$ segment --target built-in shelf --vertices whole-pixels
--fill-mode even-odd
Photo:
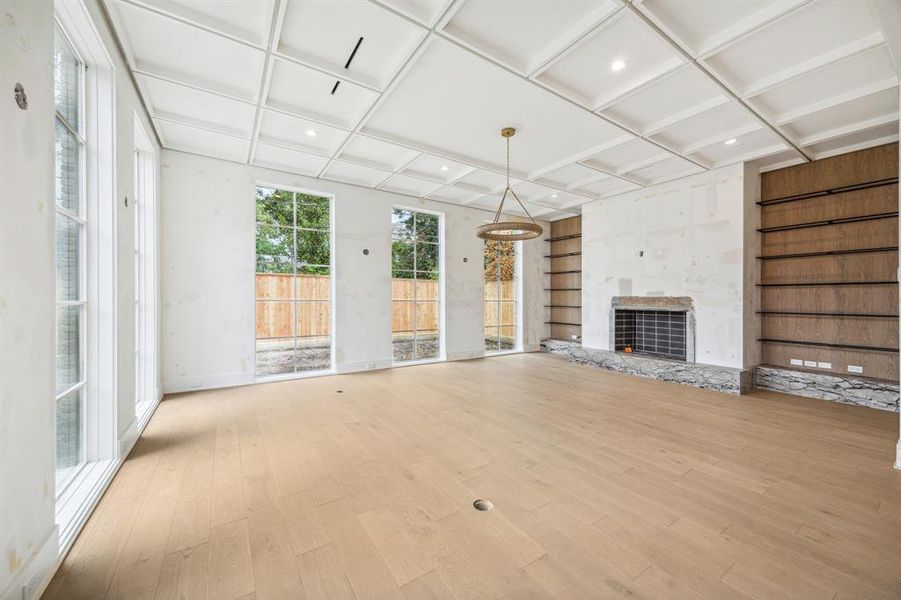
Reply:
[[[558,321],[548,321],[544,323],[546,324],[557,325],[570,326],[581,327],[581,323],[560,322]]]
[[[758,338],[758,341],[763,342],[820,347],[829,348],[855,350],[883,352],[898,353],[898,348],[891,348],[868,346],[861,345],[839,344],[820,342],[789,340],[766,338]]]
[[[550,308],[576,308],[580,309],[583,307],[580,305],[545,305],[545,307]]]
[[[550,292],[559,291],[581,291],[582,288],[545,288],[544,291],[552,291]]]
[[[573,234],[548,238],[544,240],[547,242],[554,242],[567,240],[580,238],[582,237],[581,233],[577,234]]]
[[[896,184],[898,183],[898,177],[893,177],[884,179],[858,184],[828,189],[766,200],[756,202],[761,206],[766,206],[803,200],[830,195],[839,194],[854,191],[879,187]]]
[[[810,228],[834,225],[837,225],[898,217],[898,211],[874,214],[816,221],[795,224],[761,228],[757,229],[758,232],[765,233],[770,233]]]
[[[581,256],[582,252],[580,250],[575,252],[560,253],[545,255],[544,258],[551,258],[549,259],[558,258],[576,256]]]
[[[832,286],[855,285],[897,285],[899,281],[832,281],[830,282],[806,282],[784,283],[758,283],[757,287],[792,287],[815,286]]]
[[[844,255],[866,253],[873,253],[895,251],[899,250],[899,246],[890,246],[888,247],[882,247],[866,248],[842,250],[824,251],[801,253],[775,255],[757,256],[758,259],[768,260],[777,259],[789,259],[825,256]]]
[[[571,274],[582,273],[581,269],[577,269],[579,270],[573,270],[553,271],[549,271],[543,272],[546,274],[552,275],[565,274]]]
[[[804,316],[839,317],[852,317],[881,318],[897,319],[900,316],[896,314],[878,314],[856,313],[838,313],[816,312],[784,311],[757,311],[757,314],[764,315]]]

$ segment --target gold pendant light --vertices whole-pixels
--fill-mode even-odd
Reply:
[[[510,126],[501,130],[501,136],[506,139],[507,153],[506,186],[500,203],[495,215],[494,222],[477,227],[477,237],[488,240],[505,241],[513,241],[533,239],[542,235],[543,229],[534,219],[510,186],[510,138],[515,134],[516,130]],[[521,221],[500,221],[503,207],[508,193],[516,200],[523,209],[531,222]]]

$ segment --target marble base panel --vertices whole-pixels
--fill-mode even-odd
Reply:
[[[751,371],[725,367],[632,355],[604,350],[583,348],[580,344],[571,342],[554,340],[543,340],[541,344],[542,351],[564,356],[572,363],[588,365],[646,378],[720,391],[737,395],[750,391],[752,384]]]
[[[755,385],[759,388],[842,403],[858,405],[895,412],[899,411],[899,384],[867,379],[797,371],[759,365],[756,370]]]

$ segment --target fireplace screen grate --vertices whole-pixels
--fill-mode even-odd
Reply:
[[[634,353],[686,361],[686,312],[680,311],[615,309],[615,351],[624,351],[628,345]]]

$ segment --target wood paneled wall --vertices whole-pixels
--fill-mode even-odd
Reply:
[[[762,362],[781,367],[849,375],[848,365],[863,367],[863,376],[891,380],[898,380],[898,181],[898,144],[889,144],[761,174],[761,264]],[[808,362],[800,366],[791,364],[792,359]]]
[[[549,310],[550,338],[573,341],[573,336],[581,340],[581,330],[581,216],[551,222],[547,245],[549,250],[546,256],[550,258],[549,283]]]

